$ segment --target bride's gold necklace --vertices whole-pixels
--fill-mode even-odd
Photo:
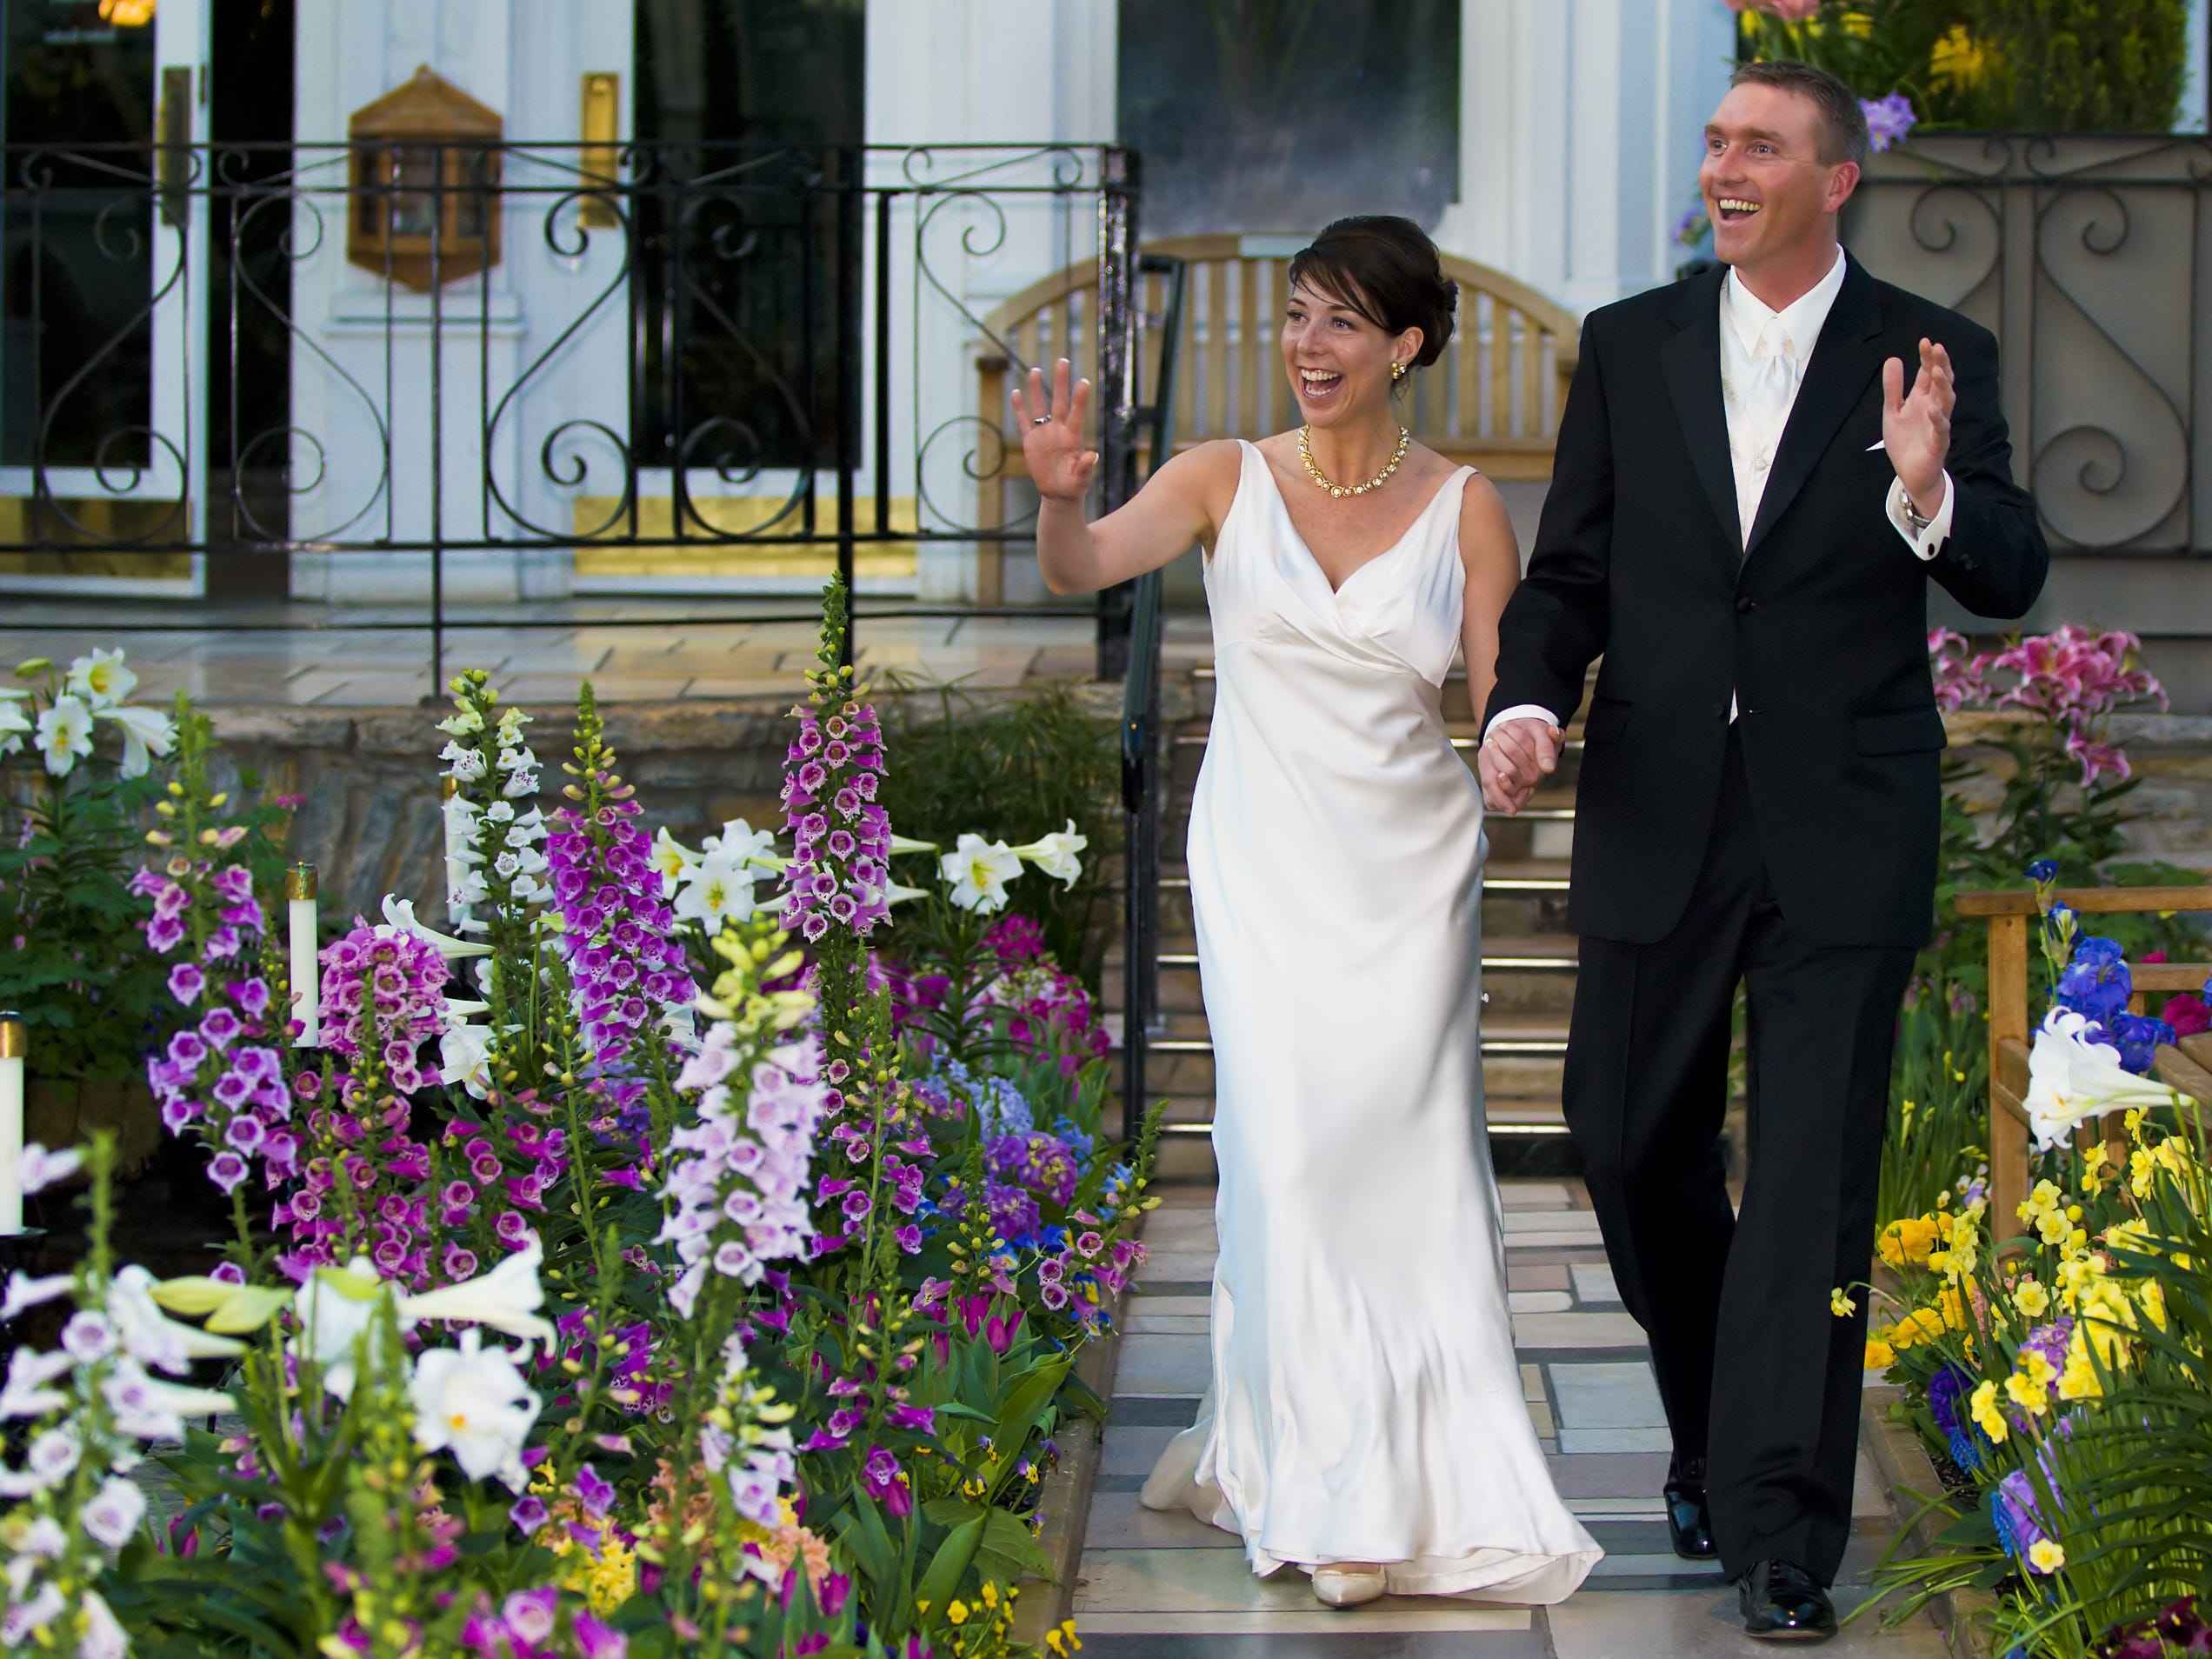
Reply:
[[[1298,449],[1304,469],[1316,485],[1334,497],[1357,496],[1379,488],[1393,476],[1406,455],[1409,443],[1409,433],[1403,426],[1399,429],[1398,442],[1394,454],[1380,472],[1366,483],[1356,485],[1337,484],[1330,480],[1319,470],[1311,454],[1309,443],[1309,425],[1302,425],[1299,430]]]

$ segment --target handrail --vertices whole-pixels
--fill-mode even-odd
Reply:
[[[1159,872],[1162,574],[1156,569],[1136,578],[1122,724],[1122,794],[1125,816],[1123,1009],[1123,1139],[1133,1143],[1144,1115],[1146,1062],[1156,995]],[[1171,256],[1145,254],[1139,258],[1139,274],[1163,276],[1165,293],[1158,330],[1161,350],[1151,403],[1131,412],[1137,423],[1149,429],[1149,463],[1156,469],[1172,454],[1175,368],[1188,277],[1187,262]]]

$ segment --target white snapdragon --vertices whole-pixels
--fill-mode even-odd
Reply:
[[[90,1536],[110,1549],[119,1549],[135,1533],[147,1509],[145,1496],[134,1482],[120,1476],[110,1476],[80,1512],[80,1522]]]

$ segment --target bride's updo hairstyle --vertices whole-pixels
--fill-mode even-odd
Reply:
[[[1422,330],[1422,344],[1410,366],[1423,369],[1438,360],[1453,331],[1458,288],[1443,272],[1436,247],[1415,223],[1400,216],[1374,215],[1343,217],[1329,224],[1309,245],[1293,257],[1287,271],[1289,287],[1303,282],[1329,296],[1391,336],[1414,327]]]

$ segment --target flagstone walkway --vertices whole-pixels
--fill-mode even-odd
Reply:
[[[1620,1305],[1586,1196],[1577,1182],[1518,1180],[1502,1183],[1515,1333],[1528,1405],[1562,1495],[1609,1553],[1583,1590],[1561,1608],[1529,1609],[1436,1598],[1390,1598],[1348,1613],[1322,1609],[1296,1569],[1255,1580],[1236,1538],[1189,1518],[1143,1510],[1136,1496],[1165,1441],[1191,1420],[1208,1372],[1207,1293],[1216,1249],[1210,1186],[1163,1186],[1144,1235],[1150,1254],[1127,1307],[1096,1482],[1074,1598],[1086,1659],[1661,1659],[1756,1652],[1736,1620],[1735,1592],[1715,1567],[1683,1562],[1670,1553],[1658,1496],[1669,1442],[1642,1334]],[[1837,1595],[1839,1612],[1856,1605],[1896,1525],[1881,1482],[1862,1451],[1854,1536]],[[1826,1655],[1941,1659],[1946,1646],[1933,1625],[1921,1621],[1883,1634],[1870,1614],[1821,1650]]]

